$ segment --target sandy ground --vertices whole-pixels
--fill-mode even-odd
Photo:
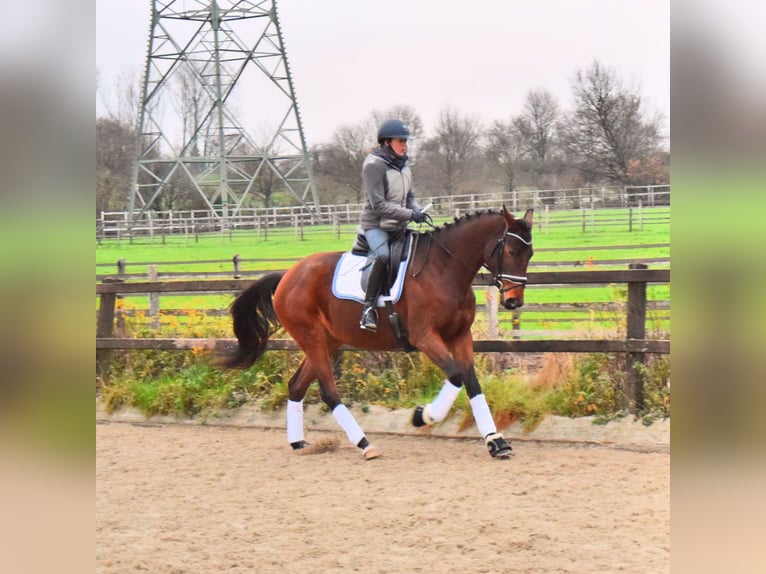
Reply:
[[[350,572],[377,573],[413,572],[434,573],[668,572],[670,567],[669,453],[637,452],[604,447],[514,443],[515,457],[509,461],[491,460],[480,440],[368,434],[384,457],[366,462],[341,433],[308,432],[310,442],[341,439],[339,449],[303,457],[288,449],[283,430],[186,425],[141,425],[122,423],[96,424],[96,573],[191,573]]]

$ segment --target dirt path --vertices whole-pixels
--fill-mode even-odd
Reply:
[[[600,447],[560,446],[515,442],[512,461],[492,460],[479,440],[369,435],[385,456],[366,463],[340,434],[309,432],[309,441],[333,436],[342,439],[338,450],[301,457],[287,447],[283,431],[182,425],[151,426],[114,423],[97,425],[96,540],[96,573],[149,572],[153,574],[298,572],[429,573],[454,572],[477,573],[625,572],[653,574],[670,571],[669,454],[633,452]]]

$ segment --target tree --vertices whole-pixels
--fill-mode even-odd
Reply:
[[[178,114],[183,126],[182,141],[191,144],[185,155],[196,156],[201,154],[200,139],[204,134],[199,133],[202,120],[203,107],[208,99],[204,88],[190,67],[180,68],[176,75],[177,89],[177,100],[179,105]],[[201,148],[207,148],[204,144]]]
[[[564,139],[567,150],[585,178],[590,181],[606,181],[624,184],[631,183],[630,170],[634,161],[643,162],[658,147],[660,140],[660,118],[645,119],[640,94],[622,85],[613,70],[606,68],[597,60],[589,69],[577,71],[572,83],[574,109],[567,115],[563,125]]]
[[[131,180],[136,150],[135,132],[133,128],[112,117],[102,117],[96,119],[96,212],[118,210],[125,209]]]
[[[530,158],[543,163],[549,158],[554,144],[556,127],[558,119],[558,105],[553,94],[546,90],[539,89],[528,92],[523,107],[522,113],[513,120],[513,124],[520,137],[520,142],[523,149]]]
[[[422,150],[429,164],[428,173],[443,193],[450,195],[457,194],[461,186],[470,178],[473,166],[479,155],[478,141],[481,135],[481,128],[477,119],[470,116],[462,116],[456,111],[447,107],[441,110],[434,129],[435,133],[434,137],[426,141]]]
[[[486,133],[486,140],[485,155],[488,165],[498,176],[499,181],[504,191],[512,192],[516,187],[516,181],[518,169],[518,164],[521,153],[522,145],[521,137],[514,127],[513,122],[505,123],[496,119]]]

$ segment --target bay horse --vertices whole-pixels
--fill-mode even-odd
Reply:
[[[500,212],[492,210],[466,215],[447,224],[416,235],[417,243],[411,255],[402,294],[393,307],[407,329],[409,344],[426,355],[447,376],[436,398],[429,404],[416,406],[411,423],[417,426],[430,425],[445,418],[462,388],[466,389],[476,425],[492,458],[509,458],[512,450],[507,440],[498,432],[475,371],[472,332],[476,304],[471,282],[483,266],[491,273],[506,310],[523,306],[527,267],[532,254],[532,208],[517,220],[504,206]],[[333,373],[333,357],[343,344],[365,350],[400,350],[402,345],[389,321],[380,321],[377,332],[362,330],[359,325],[362,303],[335,297],[330,289],[335,269],[342,252],[311,254],[286,271],[267,274],[255,282],[235,299],[230,308],[238,344],[237,353],[224,361],[227,368],[249,368],[265,353],[269,338],[281,325],[305,353],[303,361],[290,380],[286,418],[288,443],[296,450],[307,446],[303,430],[303,400],[310,384],[318,379],[321,396],[352,444],[360,448],[365,460],[380,456],[341,399]]]

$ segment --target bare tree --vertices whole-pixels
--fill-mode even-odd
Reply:
[[[485,155],[488,165],[492,171],[498,175],[499,182],[504,191],[512,192],[516,187],[516,180],[519,167],[519,160],[522,152],[523,144],[522,139],[512,122],[506,123],[496,119],[486,132],[486,140]]]
[[[191,143],[186,155],[191,155],[195,156],[200,154],[200,139],[203,134],[198,133],[202,120],[203,107],[206,103],[207,98],[203,85],[198,80],[191,68],[180,68],[176,74],[179,108],[178,112],[183,126],[183,137],[182,141]]]
[[[446,106],[440,112],[435,127],[435,135],[424,143],[423,151],[429,164],[429,174],[444,193],[454,195],[459,191],[460,185],[468,180],[471,174],[474,161],[478,158],[479,152],[478,142],[481,134],[481,128],[477,119],[470,116],[462,116],[456,111]]]
[[[101,117],[96,119],[96,212],[125,209],[135,156],[135,132],[133,128],[111,117]]]
[[[595,60],[590,69],[577,71],[572,83],[574,109],[567,116],[563,125],[566,148],[586,179],[592,181],[611,181],[625,184],[630,182],[630,170],[632,162],[643,160],[657,148],[660,142],[660,118],[645,119],[641,96],[637,92],[622,85],[614,71],[605,67]]]
[[[138,74],[132,68],[122,68],[114,80],[113,85],[108,88],[104,88],[99,74],[97,72],[97,93],[106,111],[108,117],[132,128],[135,126],[140,96],[139,91],[140,82]]]
[[[554,142],[556,126],[558,121],[558,105],[552,93],[546,90],[540,89],[530,91],[526,96],[522,112],[518,117],[514,118],[513,124],[521,139],[521,144],[526,153],[533,159],[543,163],[549,158]]]

